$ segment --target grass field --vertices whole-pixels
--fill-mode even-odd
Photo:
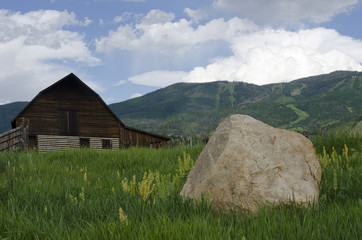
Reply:
[[[291,109],[297,114],[298,118],[294,121],[290,122],[289,125],[291,126],[300,122],[306,119],[311,116],[307,113],[308,112],[302,111],[303,110],[297,108],[296,106],[292,104],[288,104],[287,107],[289,107]]]
[[[204,147],[199,145],[193,147],[179,146],[167,149],[131,149],[115,151],[100,151],[85,149],[72,151],[41,153],[33,152],[17,153],[0,153],[0,239],[362,239],[362,164],[361,137],[356,135],[335,135],[326,137],[315,137],[313,141],[322,165],[322,175],[321,192],[319,204],[308,209],[289,205],[283,205],[261,209],[258,215],[246,214],[241,211],[229,213],[216,213],[206,200],[196,204],[189,201],[182,201],[179,193],[194,162]]]

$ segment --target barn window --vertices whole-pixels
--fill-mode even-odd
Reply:
[[[80,138],[80,147],[82,147],[89,148],[90,146],[90,139],[88,138]]]
[[[78,135],[78,116],[77,111],[71,110],[64,110],[60,111],[60,133],[63,135],[71,136],[75,136]]]
[[[111,149],[111,140],[109,139],[102,139],[102,149]]]

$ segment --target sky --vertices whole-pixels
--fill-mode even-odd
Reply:
[[[100,95],[107,104],[114,103],[137,97],[178,82],[208,82],[221,80],[246,82],[261,85],[280,82],[288,82],[299,78],[328,73],[338,70],[362,71],[362,0],[181,0],[0,0],[0,105],[17,101],[29,101],[45,88],[72,72]]]

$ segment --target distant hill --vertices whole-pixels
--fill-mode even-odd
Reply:
[[[22,109],[26,106],[27,102],[16,102],[7,104],[3,105],[0,105],[0,134],[10,129],[11,129],[11,121],[20,111]]]
[[[130,126],[165,135],[194,135],[205,136],[210,134],[225,117],[236,113],[249,115],[272,126],[291,130],[306,131],[313,133],[347,125],[351,127],[356,126],[361,126],[362,114],[362,72],[338,71],[332,73],[299,79],[288,83],[271,84],[262,86],[240,82],[228,82],[224,81],[205,83],[178,83],[162,89],[152,92],[141,97],[109,105],[110,107],[124,123]],[[28,103],[24,102],[16,102],[0,106],[0,133],[11,128],[10,122],[15,116]]]
[[[337,71],[332,73],[299,79],[288,83],[272,84],[261,86],[239,82],[228,82],[224,81],[207,83],[178,83],[137,98],[119,103],[111,104],[110,108],[128,125],[162,134],[185,135],[208,135],[215,129],[220,121],[229,115],[237,113],[249,115],[275,127],[310,132],[322,131],[347,124],[354,125],[361,121],[362,111],[362,72]]]

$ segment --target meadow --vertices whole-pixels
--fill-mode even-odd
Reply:
[[[179,194],[190,170],[205,145],[197,145],[192,147],[181,145],[163,149],[143,149],[135,148],[113,151],[104,151],[85,149],[46,153],[30,152],[14,152],[0,153],[0,239],[362,239],[362,143],[361,136],[349,134],[314,137],[313,142],[322,166],[322,178],[319,203],[308,208],[289,204],[265,207],[256,215],[240,211],[215,213],[210,202],[204,200],[197,203],[190,201],[183,201]]]

